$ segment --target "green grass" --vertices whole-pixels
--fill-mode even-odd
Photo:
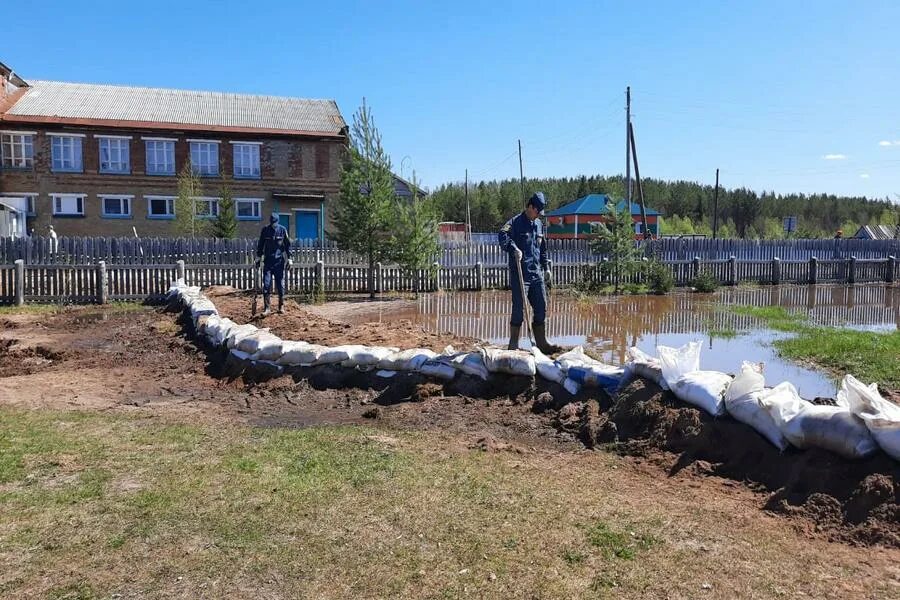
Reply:
[[[900,389],[900,331],[886,333],[861,331],[844,328],[817,326],[810,323],[801,315],[789,313],[784,307],[771,307],[735,306],[730,309],[737,314],[755,317],[768,329],[795,334],[784,339],[775,340],[774,345],[781,356],[820,367],[841,376],[849,373],[866,382],[876,382],[885,387]]]
[[[675,482],[666,490],[618,456],[603,453],[533,452],[487,453],[470,449],[457,438],[438,432],[387,432],[363,427],[259,428],[229,424],[175,423],[159,417],[0,408],[0,597],[78,599],[121,597],[162,598],[230,597],[401,598],[540,597],[544,598],[696,596],[698,579],[717,572],[724,593],[780,587],[815,597],[834,582],[814,578],[797,582],[787,575],[820,560],[820,568],[847,569],[847,580],[862,581],[854,569],[861,555],[824,554],[804,537],[780,539],[782,528],[733,510],[733,498],[708,508],[696,501],[696,490]],[[720,552],[697,555],[679,540],[714,540]],[[887,581],[863,577],[872,597],[886,591]]]
[[[92,312],[98,310],[114,312],[121,312],[147,310],[147,306],[140,303],[134,302],[114,301],[116,302],[110,302],[105,305],[95,304],[73,306],[57,304],[26,304],[22,306],[0,306],[0,315],[29,314],[41,315],[52,314],[75,310]]]

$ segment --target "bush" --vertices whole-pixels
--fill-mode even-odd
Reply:
[[[710,293],[715,291],[720,286],[717,277],[711,272],[707,270],[701,270],[691,283],[692,287],[694,287],[697,292],[706,293]]]
[[[655,260],[650,262],[647,268],[647,277],[646,275],[647,286],[652,293],[659,295],[663,295],[671,291],[675,285],[674,277],[670,269],[660,262]]]

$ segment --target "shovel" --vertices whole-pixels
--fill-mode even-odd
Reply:
[[[262,291],[263,267],[263,263],[261,260],[258,267],[255,271],[255,280],[254,293],[252,303],[252,312],[251,316],[255,316],[257,314],[258,304],[258,298]]]
[[[518,274],[520,289],[523,304],[524,318],[524,324],[527,338],[532,347],[537,347],[531,336],[531,322],[529,301],[526,294],[522,269],[521,264],[521,260],[517,259],[516,263]]]

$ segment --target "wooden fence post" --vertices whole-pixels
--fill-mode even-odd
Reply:
[[[375,293],[382,293],[384,289],[383,272],[383,267],[381,262],[377,262],[375,265]]]
[[[438,262],[434,262],[432,266],[434,274],[434,291],[440,291],[441,287],[440,282],[441,266]]]
[[[104,305],[108,303],[108,275],[105,261],[102,260],[97,263],[97,297],[100,304]]]
[[[15,262],[15,293],[16,297],[15,302],[16,306],[20,306],[24,305],[24,295],[25,287],[24,266],[25,264],[23,259],[17,259]]]
[[[772,268],[771,277],[773,285],[779,285],[781,280],[781,262],[779,257],[774,257],[772,260]]]
[[[176,263],[176,279],[185,280],[185,260],[178,260]]]
[[[892,255],[887,258],[886,269],[886,281],[889,283],[893,283],[895,279],[895,275],[897,258]]]
[[[814,286],[817,282],[817,265],[818,261],[816,257],[811,257],[809,261],[809,284]]]
[[[324,261],[320,260],[316,262],[316,284],[323,294],[325,290],[325,266]]]
[[[729,258],[728,268],[729,274],[729,285],[733,286],[737,285],[737,276],[736,257],[732,254]]]
[[[855,283],[856,265],[856,260],[857,260],[855,256],[851,256],[848,261],[847,282],[849,284]]]
[[[482,291],[484,288],[484,271],[482,262],[478,261],[475,266],[476,270],[476,291]]]
[[[699,275],[700,271],[700,257],[695,256],[692,261],[692,279],[696,279]]]

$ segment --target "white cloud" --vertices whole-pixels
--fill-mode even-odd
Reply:
[[[882,147],[900,146],[900,140],[888,141],[890,140],[881,140],[883,141],[879,141],[878,145]]]
[[[827,154],[822,157],[822,158],[826,160],[843,160],[847,158],[847,156],[843,154]]]
[[[859,176],[864,179],[867,179],[871,176],[867,173],[861,173]]]

